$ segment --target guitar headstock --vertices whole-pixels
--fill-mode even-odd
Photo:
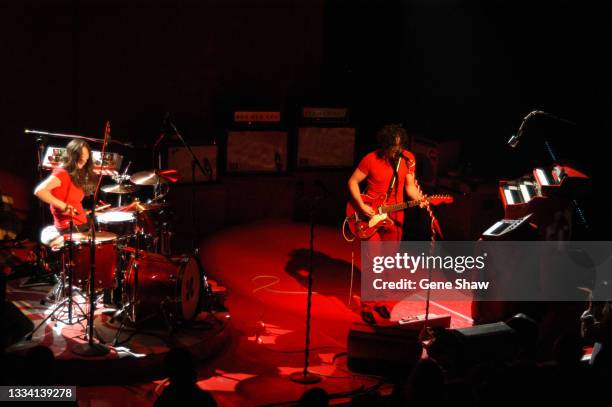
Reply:
[[[425,199],[430,205],[449,204],[453,203],[454,199],[451,195],[447,195],[435,194],[437,195],[432,195],[425,198]]]

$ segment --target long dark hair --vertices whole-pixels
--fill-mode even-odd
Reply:
[[[406,148],[408,144],[408,136],[406,131],[401,124],[388,124],[383,127],[377,134],[377,139],[379,143],[378,157],[384,157],[388,155],[389,150],[395,147],[395,139],[399,134],[400,140],[400,145],[402,148]]]
[[[91,149],[89,145],[86,141],[78,139],[73,139],[66,145],[66,154],[63,167],[69,174],[73,183],[84,191],[87,195],[91,194],[94,185],[97,179],[96,175],[93,171],[93,161]],[[78,165],[81,156],[83,147],[87,149],[89,153],[89,157],[85,165],[79,170]]]

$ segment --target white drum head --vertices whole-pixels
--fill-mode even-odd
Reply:
[[[135,220],[134,212],[110,211],[108,212],[102,213],[96,216],[98,222],[107,224],[111,223],[115,223],[130,222]]]

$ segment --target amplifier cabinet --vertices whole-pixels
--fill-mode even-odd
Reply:
[[[284,131],[262,131],[247,130],[243,131],[232,131],[228,132],[227,143],[227,167],[226,169],[228,173],[247,173],[252,172],[261,173],[286,172],[288,152],[287,154],[288,133]]]

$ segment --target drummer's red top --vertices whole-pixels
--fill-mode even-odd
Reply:
[[[73,219],[74,224],[78,225],[84,224],[88,221],[82,205],[82,201],[84,197],[84,191],[75,184],[73,183],[71,178],[67,171],[63,168],[54,168],[52,175],[60,180],[61,184],[60,186],[51,190],[51,194],[64,202],[73,206],[77,212]],[[64,229],[70,227],[70,215],[64,213],[59,209],[51,205],[51,210],[54,220],[54,226],[59,229]]]

